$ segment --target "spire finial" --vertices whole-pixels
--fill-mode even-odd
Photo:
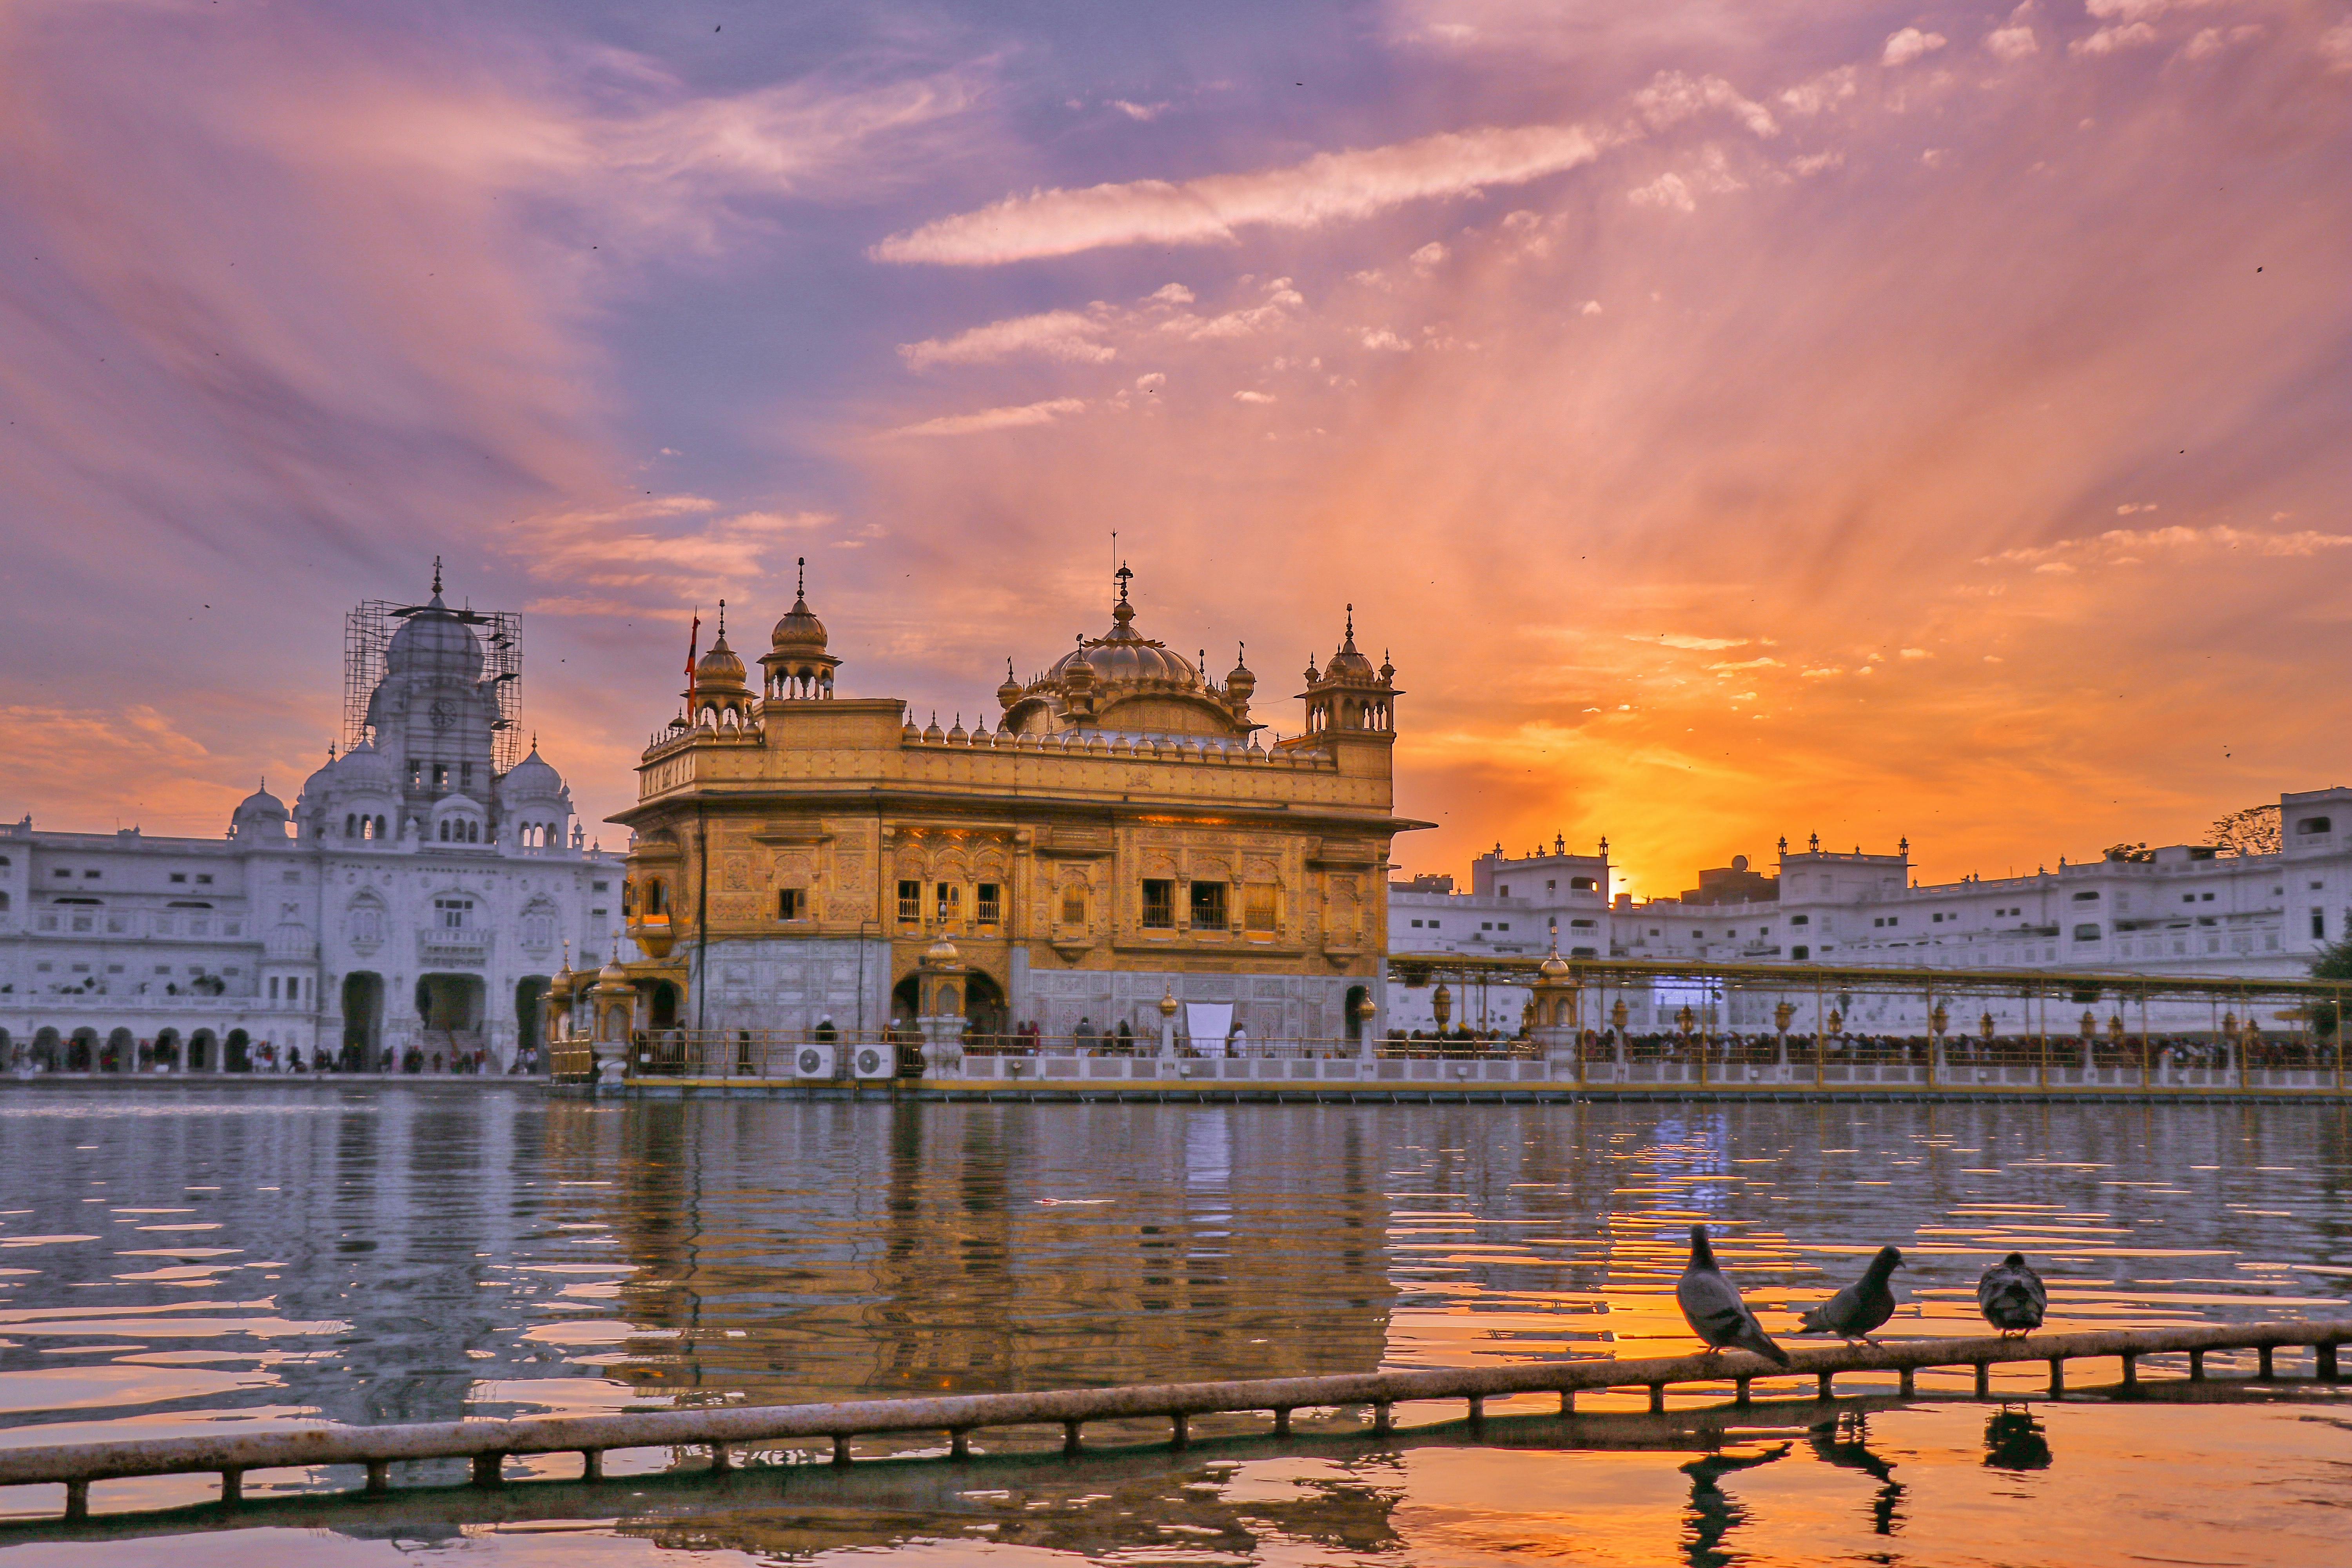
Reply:
[[[1352,609],[1352,603],[1349,603],[1347,607],[1346,635],[1349,641],[1352,643],[1353,634]]]
[[[443,592],[443,567],[442,557],[437,553],[434,559],[434,573],[432,585],[432,592],[436,597]]]
[[[1114,574],[1118,586],[1118,603],[1127,604],[1129,597],[1129,584],[1134,574],[1123,562]]]
[[[719,637],[724,638],[726,602],[723,597],[719,600],[719,612],[717,634]]]
[[[805,597],[805,556],[797,557],[798,579],[796,588],[796,597],[803,602]]]

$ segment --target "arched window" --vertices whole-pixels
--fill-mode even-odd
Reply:
[[[356,814],[347,813],[344,826],[344,837],[349,838],[359,837],[359,820]]]
[[[440,841],[448,842],[450,836],[450,825],[446,819],[438,825],[438,837]]]
[[[374,827],[374,837],[379,840],[387,837],[387,819],[383,816],[379,815],[375,819]]]

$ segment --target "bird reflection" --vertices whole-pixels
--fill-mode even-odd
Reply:
[[[1792,1445],[1784,1443],[1769,1450],[1738,1458],[1717,1454],[1685,1464],[1681,1469],[1692,1478],[1692,1495],[1685,1549],[1685,1561],[1694,1568],[1723,1568],[1738,1560],[1734,1554],[1721,1550],[1721,1543],[1731,1530],[1748,1520],[1748,1510],[1722,1490],[1717,1483],[1722,1476],[1777,1460],[1790,1451]]]
[[[1986,1467],[2021,1471],[2046,1468],[2053,1463],[2053,1454],[2045,1437],[2045,1427],[2027,1410],[2002,1408],[1989,1418],[1985,1433],[1986,1457],[1983,1462]]]
[[[1906,1492],[1906,1487],[1893,1479],[1893,1465],[1869,1449],[1865,1415],[1854,1412],[1812,1428],[1809,1438],[1817,1457],[1826,1463],[1864,1473],[1881,1483],[1873,1501],[1874,1531],[1878,1534],[1892,1535],[1899,1521],[1898,1506]]]

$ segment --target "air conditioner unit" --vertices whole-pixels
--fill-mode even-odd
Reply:
[[[897,1050],[895,1046],[887,1043],[861,1043],[851,1047],[851,1062],[855,1077],[861,1079],[885,1079],[896,1076]]]
[[[837,1075],[839,1045],[830,1042],[817,1043],[810,1042],[793,1047],[792,1060],[793,1077],[805,1079],[830,1079]]]

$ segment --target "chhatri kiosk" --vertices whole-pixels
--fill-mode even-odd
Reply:
[[[643,752],[638,804],[612,819],[634,830],[623,908],[641,958],[606,970],[596,989],[609,997],[623,973],[636,994],[635,1027],[711,1041],[745,1032],[851,1041],[951,1010],[972,1037],[1120,1035],[1156,1047],[1171,1017],[1195,1035],[1212,1019],[1265,1039],[1369,1040],[1384,1001],[1386,879],[1393,835],[1420,826],[1393,815],[1394,669],[1359,652],[1352,628],[1326,664],[1306,669],[1304,732],[1268,742],[1251,709],[1256,677],[1241,662],[1220,683],[1139,628],[1122,566],[1108,626],[1025,682],[1006,670],[997,728],[918,724],[901,700],[841,696],[826,629],[802,595],[775,626],[756,686],[723,631],[693,666],[683,710]]]

